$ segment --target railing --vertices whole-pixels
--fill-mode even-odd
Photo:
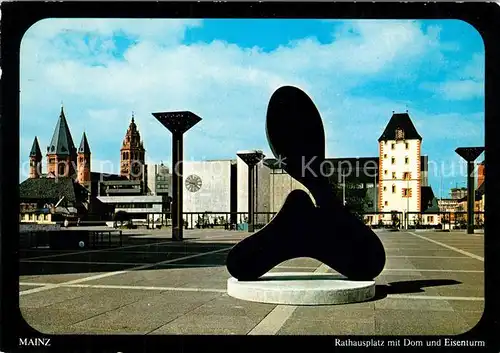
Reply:
[[[248,225],[248,212],[183,212],[183,225],[185,229],[196,229],[219,228],[230,230],[246,230]],[[172,225],[171,212],[165,212],[152,215],[154,219],[148,218],[141,220],[134,219],[133,222],[123,221],[124,226],[129,222],[133,228],[143,225],[148,227],[159,228]],[[254,212],[254,229],[259,229],[268,224],[277,212]],[[108,222],[115,222],[121,226],[121,221],[115,221],[111,220]],[[133,214],[129,212],[129,217],[133,218]]]
[[[246,230],[248,223],[248,212],[184,212],[183,216],[185,227],[189,229],[222,228],[232,230]],[[253,221],[254,229],[259,229],[269,223],[276,213],[274,212],[255,212]]]
[[[405,218],[406,220],[407,228],[420,229],[440,229],[444,230],[463,229],[467,229],[467,211],[448,212],[440,211],[438,212],[431,212],[427,213],[423,212],[406,212]],[[483,229],[485,220],[483,211],[474,211],[474,229]]]
[[[403,227],[404,221],[404,216],[403,212],[388,211],[390,212],[371,212],[359,213],[358,216],[362,219],[365,224],[373,229],[399,229]]]

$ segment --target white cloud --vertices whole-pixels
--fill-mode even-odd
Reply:
[[[474,53],[470,61],[464,66],[454,72],[452,78],[442,82],[425,82],[420,85],[420,88],[434,92],[438,96],[440,96],[444,99],[454,101],[463,100],[467,100],[484,97],[485,87],[484,77],[485,73],[485,68],[484,53]]]
[[[434,92],[436,96],[439,96],[447,100],[465,100],[479,98],[483,97],[485,88],[484,81],[477,81],[469,79],[467,80],[453,80],[440,83],[424,83],[419,86],[422,88]]]
[[[112,160],[118,166],[120,147],[133,110],[147,151],[147,158],[154,161],[169,160],[171,146],[170,133],[155,120],[151,113],[157,111],[190,110],[204,118],[185,137],[185,158],[231,158],[240,149],[260,148],[269,154],[264,127],[268,100],[274,90],[284,84],[297,85],[310,94],[321,112],[326,129],[330,156],[377,154],[377,140],[393,110],[405,105],[387,98],[353,97],[348,91],[384,74],[392,78],[404,77],[421,66],[424,59],[441,57],[438,28],[434,27],[424,30],[418,21],[353,21],[332,33],[332,43],[322,44],[313,39],[294,41],[269,53],[257,48],[246,49],[219,41],[186,45],[180,44],[187,27],[202,25],[199,21],[165,20],[45,20],[32,27],[23,40],[21,50],[21,158],[26,161],[34,134],[38,134],[42,152],[48,143],[59,113],[59,104],[62,99],[75,142],[79,143],[83,129],[87,132],[94,161]],[[134,37],[135,43],[118,58],[112,55],[118,49],[114,38],[121,33]],[[357,122],[362,122],[367,127],[360,132]],[[69,43],[63,38],[73,38]]]

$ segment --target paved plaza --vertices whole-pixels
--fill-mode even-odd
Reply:
[[[226,282],[230,276],[225,267],[225,259],[230,247],[250,233],[236,231],[214,230],[186,230],[184,243],[171,242],[169,230],[154,230],[132,236],[132,231],[125,231],[123,246],[96,250],[58,251],[47,249],[25,250],[21,252],[20,305],[23,316],[30,325],[43,333],[116,334],[199,334],[274,335],[384,335],[457,334],[465,332],[474,327],[482,315],[484,304],[484,238],[482,234],[468,235],[463,232],[396,232],[382,231],[377,233],[385,246],[387,258],[385,269],[377,279],[376,297],[368,302],[343,305],[319,306],[291,306],[263,304],[234,299],[226,294]],[[313,259],[302,258],[286,261],[272,271],[282,272],[314,272],[321,264]]]

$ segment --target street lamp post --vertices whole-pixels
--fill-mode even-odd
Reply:
[[[484,150],[484,147],[462,147],[456,149],[455,152],[461,156],[467,163],[467,234],[474,234],[474,206],[475,202],[474,181],[474,162]]]
[[[183,235],[183,161],[183,134],[199,122],[202,119],[190,111],[180,111],[178,112],[164,112],[152,113],[153,116],[172,133],[172,189],[173,197],[171,210],[172,220],[172,239],[175,241],[183,241]]]
[[[248,231],[253,233],[254,229],[254,220],[255,204],[254,181],[255,181],[254,176],[255,165],[259,163],[265,156],[261,150],[248,150],[237,152],[237,156],[241,158],[248,166]]]

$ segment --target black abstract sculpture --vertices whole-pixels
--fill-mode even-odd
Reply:
[[[241,281],[255,280],[279,264],[287,260],[300,257],[307,257],[317,259],[351,280],[371,280],[380,274],[385,265],[385,251],[381,242],[375,233],[360,220],[350,213],[336,196],[327,176],[321,174],[321,164],[325,159],[325,136],[321,117],[312,100],[301,90],[295,87],[285,86],[275,91],[270,100],[267,113],[266,126],[267,138],[271,149],[276,158],[283,162],[282,167],[289,175],[304,185],[311,193],[315,200],[316,206],[308,194],[301,190],[294,190],[289,194],[277,215],[264,227],[254,234],[241,241],[232,248],[227,257],[226,263],[229,273],[235,278]]]

